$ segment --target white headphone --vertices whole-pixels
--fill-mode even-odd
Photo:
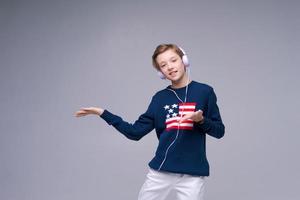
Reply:
[[[186,52],[180,47],[178,47],[181,51],[183,54],[182,58],[181,58],[183,62],[183,63],[186,68],[190,66],[190,65]],[[165,75],[160,71],[158,71],[158,76],[162,79],[166,79]]]

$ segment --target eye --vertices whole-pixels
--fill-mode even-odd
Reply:
[[[176,59],[172,59],[172,62],[176,62],[178,60]]]

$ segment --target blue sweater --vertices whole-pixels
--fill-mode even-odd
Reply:
[[[217,104],[217,99],[212,87],[205,84],[193,81],[188,84],[187,99],[184,103],[186,87],[174,89],[169,86],[158,92],[153,96],[149,106],[145,113],[141,115],[134,123],[128,123],[118,116],[113,114],[106,109],[101,116],[108,124],[113,126],[128,138],[132,140],[138,140],[140,139],[155,128],[157,137],[159,142],[154,158],[149,163],[149,167],[158,170],[170,172],[202,176],[209,176],[209,164],[206,155],[206,134],[216,138],[221,138],[224,136],[225,128],[222,121]],[[198,111],[199,109],[203,111],[204,121],[197,123],[190,120],[186,120],[179,124],[177,120],[182,116],[190,112]]]

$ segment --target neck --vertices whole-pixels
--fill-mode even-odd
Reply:
[[[171,87],[176,89],[177,88],[181,88],[186,86],[192,81],[190,80],[189,79],[189,78],[186,73],[185,73],[183,77],[177,81],[173,81]]]

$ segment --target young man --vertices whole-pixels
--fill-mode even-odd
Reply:
[[[147,110],[132,124],[125,121],[120,117],[104,109],[95,107],[81,108],[76,114],[77,117],[93,114],[98,115],[128,138],[134,140],[140,139],[155,128],[159,143],[154,157],[149,163],[149,171],[145,182],[140,191],[138,200],[164,200],[172,189],[179,200],[203,200],[205,176],[209,176],[209,165],[206,155],[206,134],[219,139],[224,136],[225,128],[222,122],[217,103],[217,99],[215,94],[213,88],[205,84],[189,80],[188,69],[189,65],[187,57],[184,51],[174,44],[161,44],[156,49],[152,57],[153,64],[160,74],[160,76],[171,81],[171,85],[156,93],[152,98]]]

